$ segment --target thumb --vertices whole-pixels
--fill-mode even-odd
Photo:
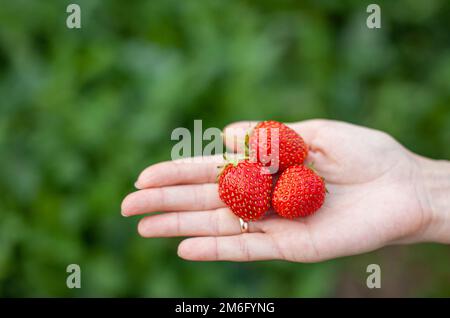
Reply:
[[[239,121],[241,122],[236,122],[228,125],[224,128],[223,133],[224,142],[226,146],[230,151],[240,153],[244,152],[245,146],[245,138],[246,134],[250,134],[252,129],[256,126],[257,122],[255,121]]]

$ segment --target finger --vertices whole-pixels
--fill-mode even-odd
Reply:
[[[141,189],[152,187],[158,187],[181,184],[214,183],[219,170],[218,166],[223,162],[222,156],[210,156],[206,157],[196,157],[158,163],[147,168],[141,172],[135,184],[136,188]]]
[[[235,215],[227,208],[219,208],[221,209],[206,211],[177,212],[154,215],[145,217],[139,222],[138,227],[139,234],[144,237],[163,237],[186,236],[217,236],[236,235],[241,233],[241,228],[239,218]],[[249,230],[251,233],[263,231],[265,220],[249,222]]]
[[[328,145],[330,138],[332,139],[335,134],[336,121],[321,119],[311,119],[313,120],[308,120],[291,124],[290,126],[304,138],[309,147],[308,155],[304,163],[307,164],[313,164],[318,173],[322,176],[327,178],[326,173],[323,168],[330,159],[327,154],[328,151],[326,146],[323,144]],[[324,137],[325,127],[328,134]]]
[[[207,210],[219,208],[225,206],[219,197],[218,193],[217,184],[203,184],[199,185],[183,185],[167,187],[146,189],[137,191],[130,194],[122,201],[122,215],[129,216],[159,211],[178,211]]]
[[[308,120],[292,123],[288,123],[287,125],[296,131],[305,141],[308,145],[314,145],[314,140],[317,135],[318,131],[322,128],[327,124],[328,120],[318,119],[310,119],[312,120]]]
[[[178,248],[178,255],[182,258],[187,260],[202,261],[255,261],[260,260],[283,259],[282,255],[271,236],[264,233],[245,233],[241,235],[213,237],[206,237],[190,238],[181,242]]]

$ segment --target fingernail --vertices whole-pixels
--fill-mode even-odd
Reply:
[[[128,216],[125,212],[126,209],[124,207],[124,200],[121,205],[121,212],[120,212],[123,217],[128,217]]]

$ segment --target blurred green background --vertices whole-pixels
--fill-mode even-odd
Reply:
[[[180,239],[142,239],[136,232],[137,219],[120,217],[120,201],[130,191],[139,172],[149,164],[170,159],[171,131],[177,127],[193,127],[193,119],[202,119],[204,127],[222,127],[232,121],[248,119],[271,119],[291,121],[320,117],[349,121],[387,131],[413,151],[434,158],[450,159],[450,2],[446,0],[376,1],[382,7],[382,29],[370,31],[366,26],[368,1],[287,0],[229,1],[162,0],[158,1],[60,1],[0,0],[0,296],[145,296],[154,297],[177,296],[450,296],[450,248],[434,244],[386,248],[373,253],[316,264],[298,264],[282,262],[232,263],[198,263],[183,261],[176,256],[176,247]],[[366,267],[370,262],[382,265],[382,290],[370,290],[365,287]],[[66,6],[72,2],[81,5],[82,29],[66,29]],[[66,288],[66,265],[78,263],[82,270],[82,289]]]

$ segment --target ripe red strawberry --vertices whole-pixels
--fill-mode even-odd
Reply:
[[[274,209],[280,216],[288,218],[304,217],[312,214],[320,208],[324,202],[326,190],[324,180],[310,168],[300,165],[296,165],[287,169],[282,173],[277,182],[273,194],[272,201],[272,205]]]
[[[256,220],[262,217],[265,212],[270,208],[270,204],[272,189],[272,175],[267,173],[263,173],[263,166],[259,163],[253,163],[246,160],[240,162],[236,165],[232,164],[228,164],[220,175],[218,180],[219,186],[219,195],[222,201],[239,217],[245,221]]]
[[[308,152],[308,148],[301,136],[284,124],[276,121],[264,121],[257,124],[252,133],[249,144],[250,148],[250,155],[251,161],[257,161],[262,163],[267,167],[271,165],[271,160],[275,160],[272,165],[278,166],[278,171],[272,171],[275,172],[281,172],[293,165],[302,164],[306,157]],[[278,141],[275,136],[278,131]],[[272,145],[272,138],[274,138],[274,145]]]

